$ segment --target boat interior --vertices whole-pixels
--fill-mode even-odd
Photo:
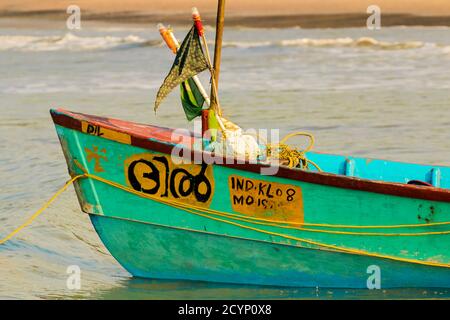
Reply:
[[[352,177],[356,177],[371,180],[419,185],[446,189],[450,189],[450,167],[417,164],[376,159],[328,154],[313,152],[307,152],[307,158],[315,162],[324,172]]]

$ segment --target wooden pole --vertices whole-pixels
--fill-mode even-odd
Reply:
[[[195,6],[192,10],[192,15],[194,22],[195,28],[197,29],[198,33],[202,40],[204,47],[206,51],[206,57],[207,61],[211,74],[211,91],[214,96],[214,104],[210,100],[209,108],[208,117],[211,117],[211,114],[214,113],[217,115],[221,116],[222,114],[219,101],[217,89],[217,85],[215,79],[213,67],[210,55],[209,50],[199,12]],[[222,131],[225,131],[225,127],[219,117],[215,117]]]
[[[218,4],[216,24],[215,48],[214,53],[214,57],[213,68],[214,72],[213,77],[213,83],[211,93],[211,104],[213,108],[219,105],[218,98],[218,85],[220,69],[221,55],[222,44],[224,23],[225,5],[225,0],[218,0]]]

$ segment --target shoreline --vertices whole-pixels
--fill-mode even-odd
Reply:
[[[283,28],[298,27],[306,29],[319,28],[342,28],[365,27],[368,14],[361,14],[349,13],[347,14],[295,14],[289,15],[285,14],[281,15],[231,15],[225,18],[226,26],[233,27],[272,28]],[[83,11],[81,17],[82,21],[112,24],[121,24],[136,25],[155,24],[161,22],[177,26],[191,24],[190,13],[184,14],[152,13],[127,11],[121,12],[89,12]],[[400,14],[390,13],[381,15],[381,27],[404,26],[450,26],[450,16],[423,16],[408,14]],[[65,22],[69,15],[66,12],[58,10],[44,10],[42,11],[0,11],[0,20],[14,20],[19,26],[21,22],[29,25],[33,25],[33,20],[37,23],[47,22],[48,23],[58,23]],[[215,21],[215,15],[206,13],[203,17],[205,25],[214,25]]]

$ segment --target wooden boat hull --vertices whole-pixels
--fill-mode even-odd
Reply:
[[[167,279],[183,279],[267,285],[314,287],[365,288],[369,277],[368,268],[374,266],[380,270],[382,287],[450,287],[449,217],[450,211],[450,194],[449,190],[370,181],[349,177],[282,168],[274,175],[262,176],[259,172],[261,166],[253,164],[177,164],[170,155],[174,145],[170,142],[172,130],[56,110],[52,114],[71,175],[88,174],[99,178],[79,179],[75,186],[82,210],[89,214],[100,237],[113,256],[134,276]],[[187,144],[196,144],[195,137],[189,135]],[[276,208],[268,210],[267,205]]]
[[[245,284],[304,287],[347,288],[367,288],[367,282],[371,274],[366,271],[369,266],[376,265],[381,269],[381,287],[450,287],[450,270],[446,268],[431,268],[426,266],[362,256],[354,256],[343,253],[304,248],[286,244],[274,243],[215,234],[207,232],[186,230],[168,226],[145,223],[96,215],[91,215],[92,223],[103,242],[110,252],[127,271],[138,277],[160,279],[175,279]]]

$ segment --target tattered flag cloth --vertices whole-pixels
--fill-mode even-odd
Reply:
[[[165,79],[157,94],[155,105],[155,112],[164,98],[177,86],[182,83],[191,78],[195,75],[209,68],[202,49],[198,33],[194,25],[193,26],[181,45],[177,53],[175,60],[169,73]],[[190,115],[186,111],[186,115],[189,119]],[[183,103],[183,108],[187,109]],[[193,82],[191,80],[188,84]]]
[[[184,111],[188,120],[190,121],[197,117],[201,115],[205,99],[202,95],[199,89],[194,80],[191,78],[184,82],[180,85],[181,91],[181,100]]]

